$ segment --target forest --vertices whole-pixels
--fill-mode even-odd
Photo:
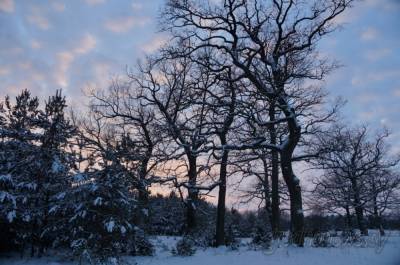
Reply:
[[[155,52],[148,54],[122,77],[113,79],[101,88],[93,88],[84,93],[89,106],[69,107],[75,98],[66,96],[61,88],[42,101],[30,88],[20,90],[18,96],[0,98],[0,253],[14,252],[23,257],[42,257],[58,251],[67,251],[74,260],[85,260],[92,264],[115,264],[123,256],[151,256],[155,254],[154,237],[163,236],[180,238],[171,249],[174,256],[192,256],[199,248],[217,248],[223,246],[235,250],[241,247],[240,238],[247,238],[252,249],[268,250],[279,240],[300,249],[307,247],[308,241],[314,247],[331,247],[330,238],[339,237],[342,242],[360,242],[374,230],[382,238],[390,231],[400,229],[400,155],[392,147],[390,126],[377,126],[356,121],[344,122],[342,108],[351,102],[342,97],[333,99],[324,87],[327,77],[340,66],[340,62],[324,57],[318,45],[327,35],[334,34],[340,26],[335,19],[344,11],[357,5],[353,0],[300,1],[292,0],[226,0],[222,1],[168,0],[162,9],[159,20],[161,31],[170,35],[170,40]]]

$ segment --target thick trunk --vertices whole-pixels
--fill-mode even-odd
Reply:
[[[293,172],[292,167],[290,160],[291,156],[289,158],[287,154],[282,153],[282,173],[288,188],[290,200],[290,205],[291,227],[291,241],[299,246],[304,246],[304,216],[302,206],[302,200],[301,189],[299,181]]]
[[[282,175],[288,188],[290,200],[291,231],[291,241],[299,246],[304,246],[304,216],[302,206],[302,198],[300,182],[294,173],[292,166],[292,159],[293,153],[301,137],[301,129],[297,122],[297,121],[294,109],[289,107],[287,101],[281,98],[279,103],[287,119],[287,122],[289,134],[281,147],[281,165]]]
[[[198,198],[198,190],[196,189],[197,173],[197,165],[196,156],[190,155],[188,155],[189,170],[188,173],[189,182],[188,195],[186,203],[187,209],[186,215],[186,219],[187,233],[190,233],[194,231],[196,227],[196,205]]]
[[[368,235],[368,232],[366,227],[364,223],[363,208],[360,206],[356,206],[355,209],[356,216],[358,225],[361,233],[363,235]]]
[[[355,178],[352,178],[351,180],[353,193],[354,201],[354,206],[357,222],[359,229],[362,235],[368,235],[368,231],[366,227],[364,222],[363,209],[362,204],[361,206],[360,194],[357,181]]]
[[[222,155],[220,169],[220,176],[219,180],[220,182],[219,187],[218,202],[217,211],[216,234],[216,244],[215,242],[216,247],[225,244],[225,213],[226,187],[227,169],[228,155],[228,151],[224,150]],[[221,137],[221,143],[222,145],[226,144],[226,140],[224,136]]]
[[[225,219],[226,199],[227,173],[229,150],[223,150],[221,161],[220,170],[218,202],[217,209],[216,232],[216,244],[215,242],[216,247],[225,244]],[[231,82],[230,86],[231,92],[231,102],[229,105],[229,115],[225,118],[223,127],[221,131],[218,136],[219,136],[222,147],[228,143],[226,138],[234,118],[236,105],[236,95],[235,88]]]
[[[275,150],[271,150],[271,222],[273,237],[276,238],[279,236],[280,228],[280,224],[279,191],[278,192],[279,185],[278,180],[279,182],[279,167],[278,152]],[[271,144],[276,145],[277,141],[276,130],[275,125],[272,124],[269,130]],[[273,102],[270,107],[269,112],[270,120],[273,121],[275,120],[275,105]]]

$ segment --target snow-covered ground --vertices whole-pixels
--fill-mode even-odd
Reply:
[[[156,249],[156,254],[152,257],[124,257],[125,264],[152,265],[215,265],[254,265],[263,264],[274,265],[278,264],[287,265],[314,265],[318,264],[331,265],[400,265],[400,232],[393,232],[382,240],[380,245],[372,234],[365,242],[365,245],[358,245],[354,246],[344,245],[328,248],[318,248],[312,247],[308,244],[303,248],[299,248],[287,245],[281,242],[275,242],[273,249],[269,251],[251,250],[245,243],[237,250],[231,250],[225,247],[217,248],[199,249],[194,256],[188,257],[179,257],[171,255],[171,250],[174,246],[178,238],[170,237],[158,237],[153,239]],[[5,257],[0,258],[0,265],[69,265],[80,264],[77,262],[69,261],[57,256],[52,256],[39,259],[24,259]]]

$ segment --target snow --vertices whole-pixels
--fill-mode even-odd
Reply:
[[[180,237],[168,237],[160,236],[151,239],[156,248],[156,255],[152,257],[126,257],[122,258],[129,264],[148,265],[239,265],[247,264],[261,265],[276,265],[280,264],[285,265],[318,265],[322,264],[327,265],[340,265],[347,264],[351,265],[355,264],[360,265],[396,265],[400,264],[400,231],[390,233],[384,240],[382,247],[376,245],[364,247],[358,246],[346,246],[327,248],[318,248],[312,247],[308,244],[303,248],[288,246],[282,242],[274,242],[272,249],[267,251],[253,250],[244,245],[237,250],[231,250],[225,247],[202,249],[198,249],[194,256],[186,257],[172,256],[171,251]],[[64,257],[54,255],[43,258],[32,258],[20,259],[17,253],[15,256],[7,258],[0,258],[0,265],[74,265],[79,264],[79,261],[71,261]],[[374,241],[374,234],[367,239]]]
[[[37,184],[35,183],[27,183],[25,186],[26,188],[32,190],[32,191],[36,191],[37,187]]]
[[[16,217],[16,213],[15,210],[8,212],[7,217],[7,219],[11,224]]]
[[[61,200],[65,198],[66,194],[66,192],[62,192],[60,193],[55,197],[59,200]]]
[[[4,203],[4,202],[8,201],[12,202],[15,207],[16,202],[15,197],[11,194],[5,191],[0,191],[0,203]]]
[[[142,213],[146,216],[149,216],[149,212],[148,209],[142,209]]]
[[[97,206],[98,205],[102,205],[102,203],[103,199],[100,197],[98,197],[94,200],[93,205]]]
[[[32,219],[31,218],[30,214],[25,214],[22,219],[24,220],[22,221],[28,222]]]
[[[7,175],[0,175],[0,181],[5,182],[11,182],[12,180],[11,175],[9,174],[5,174]]]
[[[114,220],[111,219],[111,220],[106,223],[105,222],[105,227],[107,231],[111,233],[112,232],[113,232],[115,224]]]
[[[49,209],[49,214],[53,213],[57,211],[58,207],[57,205],[54,206]]]
[[[79,173],[73,176],[73,180],[74,182],[78,182],[78,183],[86,180],[85,176],[82,174]]]
[[[55,157],[52,164],[51,172],[54,173],[58,173],[62,172],[63,168],[63,165],[62,165],[57,157]]]

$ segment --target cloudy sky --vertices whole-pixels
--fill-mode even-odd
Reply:
[[[43,98],[61,87],[74,105],[79,105],[82,99],[82,90],[88,87],[104,87],[110,78],[124,74],[126,67],[134,66],[137,60],[146,53],[154,51],[166,39],[157,32],[157,16],[164,0],[4,0],[0,0],[0,96],[7,94],[14,95],[24,88],[29,88],[37,95]],[[345,23],[344,28],[327,39],[321,45],[322,52],[340,61],[344,66],[329,77],[326,82],[326,87],[332,96],[342,96],[349,101],[344,111],[346,119],[373,124],[376,128],[387,124],[394,133],[394,139],[400,142],[400,97],[400,0],[365,0],[356,4],[354,8],[339,18]]]

